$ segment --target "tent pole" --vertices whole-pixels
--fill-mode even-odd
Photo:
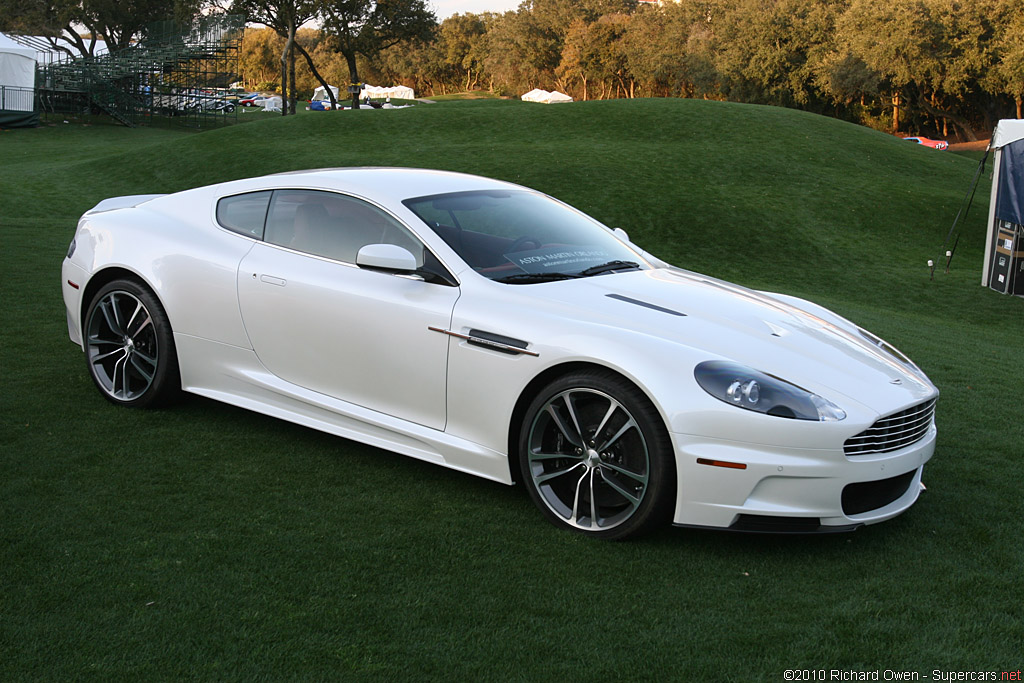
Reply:
[[[992,243],[995,235],[998,231],[995,221],[995,215],[997,199],[998,184],[1001,162],[1002,152],[1002,148],[996,148],[995,153],[992,176],[993,180],[991,190],[988,220],[986,227],[986,241],[984,255],[982,278],[982,286],[989,286],[992,248]]]

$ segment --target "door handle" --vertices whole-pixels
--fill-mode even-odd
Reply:
[[[265,283],[274,285],[279,286],[285,286],[287,281],[285,279],[277,277],[264,274],[260,276],[260,280]]]

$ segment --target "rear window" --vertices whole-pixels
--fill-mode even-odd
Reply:
[[[222,198],[217,205],[216,219],[222,227],[240,234],[258,239],[263,238],[266,215],[272,192],[268,191],[261,191]]]

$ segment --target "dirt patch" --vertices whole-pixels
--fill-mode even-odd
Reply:
[[[979,140],[979,141],[960,143],[953,143],[949,145],[948,149],[955,152],[970,151],[984,151],[988,146],[991,140]]]

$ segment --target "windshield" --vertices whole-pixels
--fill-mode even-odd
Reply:
[[[549,197],[525,190],[461,192],[410,199],[403,202],[473,268],[479,273],[493,280],[518,284],[582,277],[642,267],[640,257],[593,219]]]

